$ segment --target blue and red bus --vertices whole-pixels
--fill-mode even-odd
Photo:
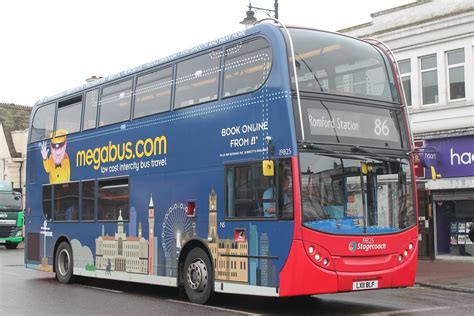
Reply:
[[[27,192],[25,260],[28,268],[55,272],[58,282],[69,283],[79,276],[138,282],[183,288],[191,302],[204,303],[215,292],[282,297],[410,286],[414,283],[417,260],[416,194],[408,119],[395,61],[388,48],[375,41],[365,41],[330,32],[265,23],[141,66],[38,101],[32,112],[27,158]]]

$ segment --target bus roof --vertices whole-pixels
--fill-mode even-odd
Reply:
[[[211,41],[193,47],[156,60],[144,64],[97,80],[56,94],[51,96],[40,99],[36,102],[34,106],[46,103],[66,96],[72,94],[98,86],[103,85],[103,84],[141,71],[146,70],[165,63],[202,51],[206,50],[249,35],[259,32],[265,29],[278,27],[274,24],[264,23],[255,26]]]

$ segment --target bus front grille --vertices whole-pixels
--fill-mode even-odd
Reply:
[[[11,236],[14,232],[16,228],[16,226],[0,226],[0,238],[6,238]]]

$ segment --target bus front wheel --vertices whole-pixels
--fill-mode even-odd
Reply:
[[[56,278],[59,282],[66,284],[73,282],[73,258],[72,251],[71,247],[68,242],[63,241],[59,245],[56,252],[55,262],[55,266]]]
[[[212,292],[213,274],[211,263],[208,255],[202,248],[194,248],[187,254],[184,265],[183,278],[184,276],[184,286],[187,297],[191,302],[199,304],[205,304],[208,300]]]

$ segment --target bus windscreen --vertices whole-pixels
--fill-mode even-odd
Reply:
[[[311,92],[351,96],[395,103],[399,103],[399,98],[395,88],[393,76],[387,58],[376,48],[370,44],[360,40],[346,36],[325,32],[305,29],[291,28],[290,33],[293,43],[296,68],[299,90],[303,92]],[[293,89],[295,89],[294,74],[291,70],[291,77]],[[290,63],[292,63],[292,58],[290,53]]]

